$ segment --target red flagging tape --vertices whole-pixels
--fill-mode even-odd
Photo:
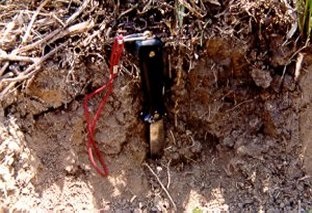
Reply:
[[[91,164],[98,173],[103,176],[107,176],[109,172],[103,156],[98,147],[94,138],[94,134],[97,122],[104,107],[108,99],[112,92],[114,80],[117,75],[116,70],[120,60],[124,48],[123,37],[120,35],[115,38],[110,59],[110,74],[109,81],[102,86],[86,96],[84,99],[83,104],[84,112],[86,120],[88,137],[87,142],[87,147],[89,159]],[[104,91],[105,89],[106,92],[99,104],[97,109],[92,118],[91,119],[90,113],[88,107],[88,103],[91,98],[100,93]],[[96,159],[98,162],[97,164]]]

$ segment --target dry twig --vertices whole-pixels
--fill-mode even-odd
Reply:
[[[168,197],[174,208],[174,210],[178,210],[177,209],[176,205],[173,199],[168,191],[161,181],[157,175],[153,170],[147,163],[143,163],[143,165],[147,167],[153,175],[154,175],[161,187],[164,191]]]
[[[32,18],[23,37],[22,42],[22,44],[26,43],[30,34],[30,32],[34,23],[36,18],[41,10],[50,0],[47,0],[43,1],[37,9],[33,16],[32,17]]]
[[[171,179],[170,170],[171,158],[168,162],[167,167],[167,179],[168,179],[166,188],[169,189],[171,183]]]
[[[36,62],[40,59],[36,57],[21,56],[12,54],[8,54],[4,51],[1,51],[0,49],[0,61],[16,61],[31,62],[35,63]]]
[[[202,13],[204,12],[198,7],[199,6],[193,5],[193,6],[189,4],[186,0],[178,0],[180,4],[187,8],[190,12],[194,14],[197,18],[201,19],[207,15]]]
[[[0,100],[4,100],[3,99],[5,96],[10,90],[10,89],[14,87],[17,82],[20,82],[29,78],[32,76],[41,68],[40,65],[49,58],[53,55],[60,49],[65,46],[64,44],[57,47],[41,58],[35,63],[34,63],[28,67],[25,71],[20,73],[17,77],[11,78],[2,79],[0,82],[0,87],[2,83],[3,84],[10,83],[0,94]]]
[[[294,76],[295,81],[297,81],[300,75],[300,72],[302,65],[304,55],[302,53],[298,53],[296,64],[295,69],[295,78]]]
[[[71,17],[67,19],[65,23],[66,25],[67,26],[71,24],[82,12],[86,9],[91,0],[85,0],[83,3],[76,12],[72,15],[71,16]]]
[[[0,94],[0,100],[17,84],[15,83],[21,82],[30,78],[40,69],[40,67],[45,60],[53,55],[57,51],[64,46],[64,44],[57,47],[45,55],[40,58],[36,57],[23,56],[20,54],[30,51],[32,51],[43,48],[41,46],[51,43],[57,40],[65,37],[86,32],[93,28],[95,24],[93,20],[90,20],[71,25],[77,18],[81,13],[85,11],[91,0],[85,0],[75,13],[68,18],[65,23],[57,19],[57,22],[61,22],[64,27],[55,30],[40,38],[40,35],[38,33],[39,39],[27,45],[23,45],[30,39],[30,34],[33,30],[34,27],[38,27],[38,23],[40,26],[44,23],[50,23],[49,19],[45,17],[45,21],[39,20],[36,21],[36,17],[40,14],[40,12],[45,5],[50,1],[48,0],[44,0],[33,15],[31,20],[28,25],[20,45],[10,53],[8,53],[4,50],[0,50],[0,61],[6,61],[0,70],[0,75],[2,78],[0,81],[0,90],[2,90]],[[25,71],[19,73],[17,72],[15,77],[8,77],[2,76],[5,72],[9,65],[9,61],[17,61],[28,62],[33,63],[27,67]],[[9,23],[5,30],[4,35],[2,35],[1,40],[5,39],[4,36],[8,37],[11,33],[16,33],[12,31],[17,27],[17,20],[19,16],[16,15],[13,21]],[[55,14],[49,17],[55,20]],[[103,27],[100,28],[103,30]],[[97,34],[93,35],[96,36]]]
[[[172,138],[173,144],[176,145],[176,140],[173,132],[171,131],[173,130],[169,130],[170,134]]]

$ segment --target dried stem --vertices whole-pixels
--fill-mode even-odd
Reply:
[[[164,191],[168,197],[174,208],[174,210],[178,210],[177,209],[176,205],[173,199],[168,191],[161,181],[157,175],[150,166],[146,163],[142,164],[147,167],[153,175],[154,175],[161,187]]]
[[[34,23],[36,19],[36,18],[41,10],[50,0],[46,0],[44,1],[43,1],[37,9],[33,16],[32,17],[32,18],[27,28],[22,40],[22,44],[26,43],[30,34],[30,32]]]
[[[58,50],[65,46],[65,44],[64,44],[57,47],[41,58],[35,63],[29,66],[25,71],[20,73],[17,77],[11,78],[2,79],[0,82],[0,86],[2,84],[10,83],[0,94],[0,100],[2,100],[12,87],[14,87],[17,82],[20,82],[29,78],[32,76],[41,68],[40,65],[50,57],[55,54]]]
[[[35,63],[36,62],[40,59],[36,57],[21,56],[12,54],[7,54],[3,51],[0,50],[0,61],[16,61],[31,62]]]

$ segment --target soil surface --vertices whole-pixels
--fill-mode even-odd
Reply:
[[[221,3],[217,1],[179,1],[180,5],[173,1],[146,1],[141,5],[129,0],[102,4],[96,1],[86,1],[88,14],[81,12],[79,21],[93,19],[96,28],[74,36],[65,36],[53,45],[65,42],[67,46],[45,61],[37,73],[19,85],[1,100],[0,115],[0,205],[3,211],[125,212],[312,212],[312,49],[303,42],[299,32],[289,35],[289,30],[294,22],[288,1],[225,1]],[[102,177],[91,167],[86,148],[87,134],[83,106],[83,98],[108,80],[108,61],[111,49],[111,40],[118,29],[127,30],[126,34],[147,29],[158,35],[166,43],[164,48],[168,56],[168,68],[171,74],[166,95],[165,139],[166,143],[163,155],[158,159],[149,159],[146,126],[139,117],[142,106],[142,96],[137,62],[130,53],[125,52],[120,71],[113,90],[97,124],[95,138],[109,168],[109,177]],[[57,16],[64,21],[82,5],[80,1],[57,1],[58,6],[48,3],[45,7],[57,12]],[[14,18],[17,1],[1,1],[0,10],[8,12],[0,18],[3,22]],[[90,101],[89,108],[94,112],[101,99],[101,94]],[[296,69],[299,51],[304,54],[298,79]],[[1,48],[6,51],[12,50],[11,41],[2,40]],[[25,6],[34,12],[40,3],[32,2]],[[0,39],[7,28],[1,25]],[[100,36],[89,37],[98,30]],[[37,54],[46,47],[28,54]],[[31,34],[45,32],[35,29]],[[28,64],[13,64],[20,68]],[[89,38],[87,47],[82,44]],[[45,16],[39,13],[37,20]],[[27,24],[32,16],[25,18]],[[6,61],[0,61],[1,68]],[[11,65],[5,73],[10,73]],[[69,13],[61,13],[61,9]]]

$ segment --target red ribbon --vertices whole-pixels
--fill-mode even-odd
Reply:
[[[91,93],[86,95],[84,99],[83,104],[84,112],[87,124],[87,130],[88,134],[87,147],[89,159],[91,164],[98,173],[103,176],[107,176],[109,172],[103,156],[100,151],[98,147],[94,138],[94,134],[97,122],[104,107],[108,99],[112,92],[114,80],[117,75],[117,71],[119,62],[123,52],[124,46],[123,39],[124,38],[120,35],[115,38],[110,59],[110,74],[109,81],[102,86]],[[105,94],[100,102],[96,111],[93,117],[91,119],[90,113],[88,107],[88,103],[91,98],[105,90],[107,90]],[[100,165],[99,166],[94,157],[96,158]]]

